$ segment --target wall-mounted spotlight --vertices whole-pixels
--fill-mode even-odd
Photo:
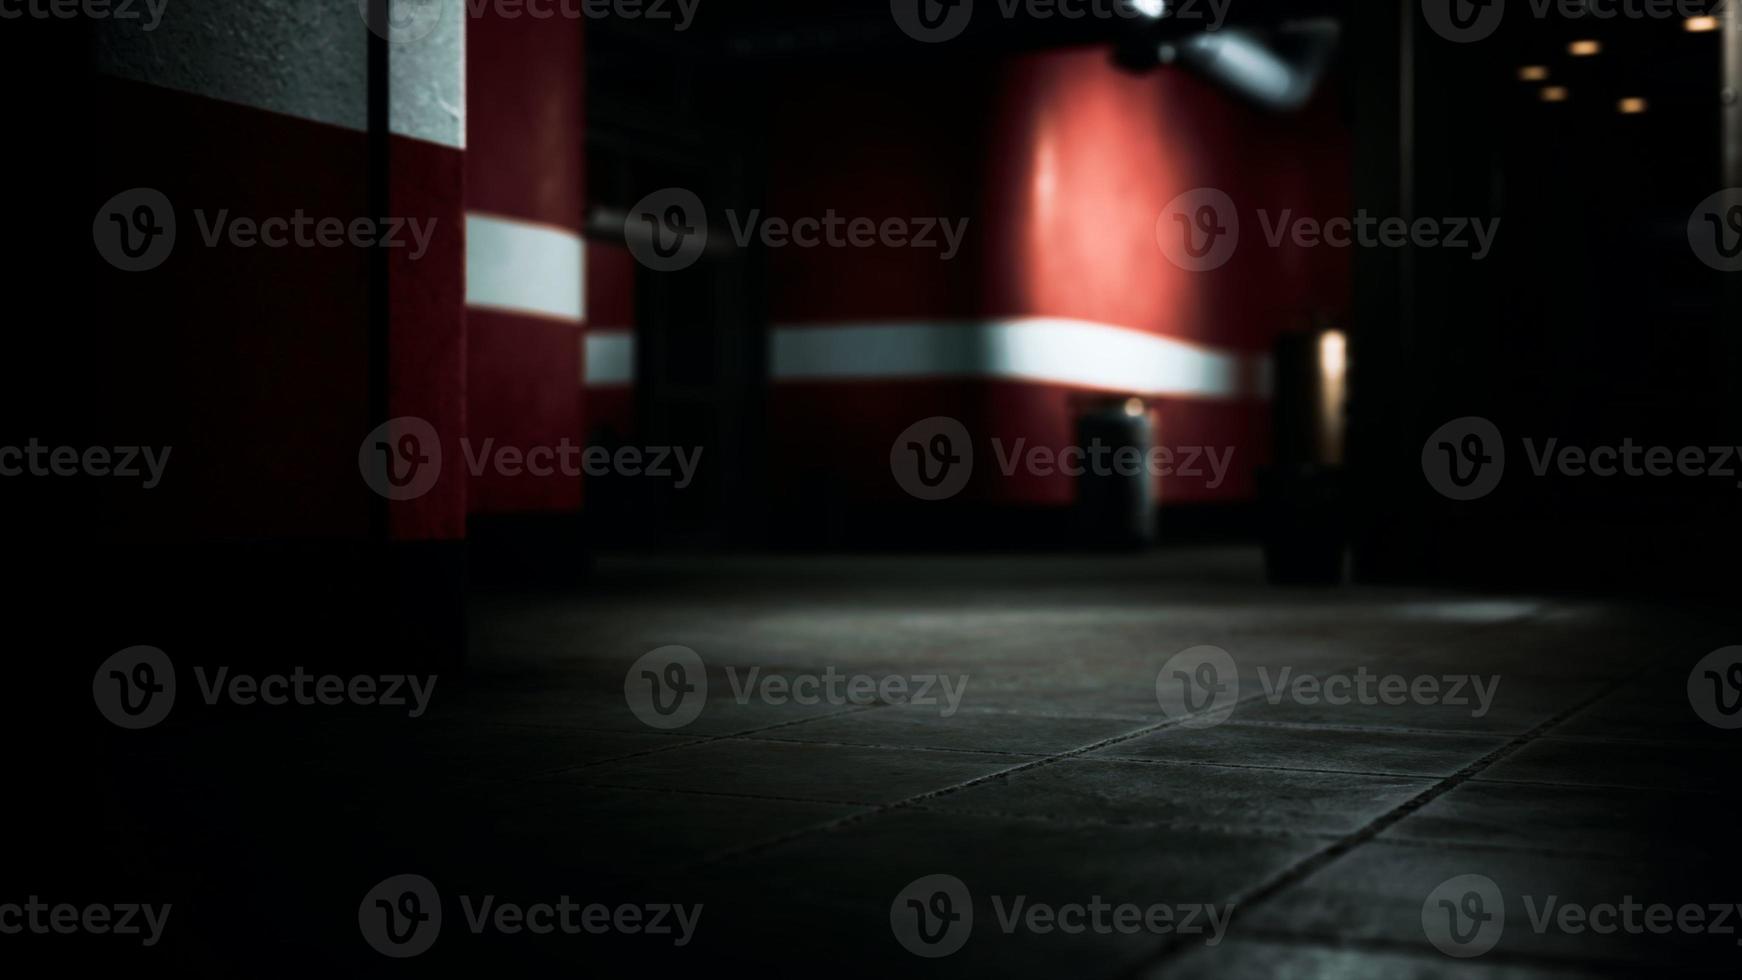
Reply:
[[[1648,111],[1648,101],[1644,98],[1631,97],[1621,99],[1618,104],[1618,111],[1622,114],[1642,114]]]
[[[1588,57],[1600,54],[1603,48],[1599,41],[1590,39],[1583,39],[1570,42],[1568,49],[1570,54],[1576,57]]]
[[[1286,22],[1269,29],[1228,28],[1161,40],[1143,54],[1133,54],[1122,59],[1128,66],[1141,69],[1156,65],[1177,65],[1206,77],[1259,104],[1283,112],[1301,108],[1311,99],[1329,66],[1341,36],[1340,22],[1327,17]]]
[[[1526,82],[1537,82],[1546,81],[1549,77],[1549,67],[1540,65],[1529,65],[1519,69],[1519,79]]]
[[[1540,97],[1543,102],[1558,103],[1569,101],[1569,92],[1567,88],[1562,86],[1548,86],[1541,90]]]
[[[1684,29],[1690,33],[1698,33],[1713,32],[1719,30],[1721,26],[1721,18],[1714,16],[1694,16],[1684,21]]]

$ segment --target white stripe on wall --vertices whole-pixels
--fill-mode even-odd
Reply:
[[[1268,396],[1268,357],[1208,348],[1144,332],[1092,322],[1052,318],[1013,318],[989,321],[902,322],[774,327],[771,342],[771,379],[777,382],[967,378],[1031,381],[1146,395],[1219,399]],[[590,331],[586,338],[585,384],[590,387],[624,386],[635,382],[634,334],[627,330]]]
[[[584,340],[584,360],[583,383],[588,387],[619,387],[633,384],[635,377],[635,337],[629,330],[587,331]]]
[[[553,227],[478,213],[468,213],[466,220],[467,244],[467,306],[538,315],[579,323],[584,319],[585,253],[580,235]]]
[[[963,377],[1031,381],[1161,396],[1236,398],[1248,394],[1244,356],[1137,330],[1086,321],[1055,318],[1026,317],[981,321],[870,323],[775,328],[772,339],[772,377],[781,381]]]

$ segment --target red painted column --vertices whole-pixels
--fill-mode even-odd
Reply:
[[[469,440],[474,454],[505,449],[521,453],[585,445],[582,348],[585,307],[583,29],[580,19],[508,17],[489,9],[469,21],[468,152],[465,199],[468,229],[467,286],[468,326],[466,387]],[[539,537],[556,528],[573,528],[582,502],[583,480],[578,474],[507,472],[491,464],[471,478],[470,514],[475,532],[510,526]]]
[[[92,251],[93,274],[127,339],[103,350],[138,387],[109,408],[145,441],[174,447],[161,488],[128,498],[130,533],[169,542],[148,576],[134,576],[120,593],[139,598],[126,615],[128,632],[187,657],[206,644],[227,658],[357,666],[365,656],[402,666],[451,664],[458,655],[466,487],[456,461],[464,429],[463,320],[463,3],[442,0],[437,26],[427,35],[374,46],[382,76],[371,75],[373,38],[355,3],[296,10],[280,5],[202,3],[149,34],[126,20],[104,21],[95,43],[106,96],[93,101],[112,184],[93,190],[92,213],[112,195],[143,187],[160,193],[177,225],[173,248],[150,270],[120,271]],[[437,431],[446,474],[423,492],[391,503],[375,493],[358,465],[366,437],[386,417],[417,417]],[[386,194],[372,194],[372,175],[385,172]]]
[[[1209,84],[1177,71],[1136,76],[1116,69],[1099,47],[1026,54],[994,63],[915,64],[873,86],[829,69],[797,86],[779,111],[769,213],[789,220],[834,210],[844,217],[967,220],[965,243],[953,260],[934,250],[891,247],[771,249],[775,459],[795,461],[774,480],[790,496],[899,501],[905,497],[888,470],[891,443],[909,425],[934,414],[957,418],[976,439],[975,473],[960,499],[1008,507],[1060,507],[1074,499],[1071,476],[1001,471],[991,443],[1060,449],[1075,443],[1077,416],[1094,401],[1143,397],[1157,413],[1160,445],[1233,450],[1226,479],[1163,479],[1159,495],[1170,502],[1248,500],[1268,446],[1262,366],[1277,333],[1348,309],[1347,252],[1269,246],[1259,215],[1348,216],[1348,151],[1329,96],[1299,115],[1279,115],[1247,106]],[[1174,265],[1158,243],[1157,220],[1178,194],[1212,186],[1234,198],[1242,214],[1242,245],[1227,266],[1199,273]]]
[[[264,8],[213,7],[210,36],[179,18],[167,18],[155,34],[144,34],[127,21],[104,22],[98,50],[107,95],[93,106],[113,148],[109,186],[91,188],[90,213],[114,195],[143,187],[161,192],[178,225],[173,251],[149,271],[123,272],[90,253],[94,291],[111,299],[119,322],[132,324],[106,352],[138,378],[152,379],[116,409],[175,447],[163,487],[139,498],[137,528],[201,542],[336,540],[360,541],[369,534],[372,498],[357,474],[357,445],[369,429],[369,254],[359,247],[234,247],[227,238],[233,223],[303,215],[347,221],[368,216],[367,29],[353,10],[328,19],[316,31]],[[293,75],[272,75],[266,63],[274,57],[298,63]],[[225,47],[210,40],[215,36],[250,36],[252,44]]]
[[[441,18],[428,28],[389,43],[389,212],[422,217],[433,229],[424,247],[389,250],[388,417],[423,419],[439,435],[442,461],[442,476],[427,493],[409,500],[390,502],[389,532],[392,541],[459,548],[466,536],[468,485],[462,439],[467,435],[466,342],[468,324],[464,305],[467,39],[465,5],[457,0],[441,0]]]

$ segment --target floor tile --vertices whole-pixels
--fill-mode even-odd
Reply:
[[[1493,695],[1484,709],[1472,683],[1466,683],[1461,693],[1453,696],[1451,686],[1442,681],[1443,696],[1434,703],[1387,703],[1374,699],[1342,705],[1325,703],[1321,697],[1314,704],[1289,695],[1278,685],[1279,698],[1263,693],[1256,700],[1242,703],[1233,715],[1234,720],[1245,721],[1424,730],[1506,735],[1523,733],[1582,703],[1602,690],[1606,682],[1580,679],[1559,679],[1505,673],[1485,676],[1482,682]],[[1412,684],[1420,677],[1443,678],[1458,671],[1424,672],[1411,665],[1376,669],[1384,674],[1400,676]],[[1449,703],[1449,697],[1461,697],[1462,704]]]
[[[1091,753],[1088,758],[1123,758],[1294,769],[1430,776],[1448,776],[1508,742],[1505,737],[1341,729],[1297,726],[1267,726],[1230,723],[1197,730],[1174,725]]]
[[[1440,955],[1428,938],[1427,924],[1450,912],[1437,904],[1436,890],[1453,879],[1476,874],[1489,880],[1503,909],[1491,951],[1483,956],[1497,960],[1512,956],[1557,960],[1579,968],[1635,972],[1655,965],[1658,973],[1736,962],[1735,936],[1660,934],[1619,929],[1607,935],[1564,928],[1549,907],[1615,905],[1633,899],[1645,905],[1735,901],[1734,891],[1714,887],[1697,872],[1646,856],[1600,860],[1536,852],[1406,846],[1375,842],[1358,847],[1258,906],[1239,924],[1257,931],[1352,943],[1385,943],[1432,958]],[[1496,911],[1486,900],[1480,909],[1485,915]],[[1471,923],[1465,919],[1459,926],[1468,932]]]
[[[1546,737],[1535,740],[1481,773],[1481,781],[1514,781],[1620,787],[1653,790],[1698,791],[1733,797],[1742,795],[1742,783],[1737,780],[1735,770],[1735,749],[1716,741],[1656,743]]]
[[[1554,980],[1575,980],[1614,974],[1559,965],[1530,966],[1445,957],[1436,953],[1407,952],[1386,948],[1343,948],[1305,943],[1234,939],[1214,947],[1195,947],[1145,973],[1145,980],[1217,980],[1228,977],[1274,977],[1297,978],[1335,977],[1341,980]]]
[[[1098,899],[1107,906],[1214,905],[1222,918],[1228,901],[1310,854],[1314,841],[1141,827],[1069,826],[969,815],[903,810],[879,814],[825,835],[812,835],[720,866],[714,873],[720,893],[735,897],[729,915],[753,931],[757,921],[777,949],[779,936],[826,938],[835,950],[853,949],[853,975],[1007,975],[1012,972],[1106,978],[1129,973],[1175,936],[1140,928],[1130,934],[1035,934],[1018,918],[1005,929],[1020,897],[1029,906],[1089,905]],[[930,962],[909,954],[892,938],[891,909],[897,896],[918,879],[944,874],[960,879],[974,906],[971,936],[961,950],[945,959]],[[777,920],[765,913],[771,903],[784,910]],[[1210,940],[1208,930],[1190,941]]]
[[[1021,760],[1005,755],[742,740],[724,740],[697,744],[683,749],[590,768],[559,777],[567,781],[604,786],[674,790],[854,804],[883,804],[950,787],[1021,764]]]
[[[1629,855],[1650,852],[1671,861],[1673,856],[1728,854],[1739,851],[1733,803],[1713,796],[1641,790],[1469,781],[1450,790],[1382,832],[1381,839],[1506,847],[1545,852]]]
[[[928,801],[926,806],[946,811],[967,810],[1060,821],[1171,823],[1262,832],[1333,835],[1350,833],[1430,787],[1431,780],[1359,774],[1323,773],[1081,759],[1069,759],[990,781]]]
[[[813,721],[780,730],[768,736],[785,740],[1012,753],[1038,755],[1062,753],[1145,727],[1145,723],[1117,719],[1043,716],[983,711],[962,711],[945,718],[935,710],[912,707],[889,707]]]

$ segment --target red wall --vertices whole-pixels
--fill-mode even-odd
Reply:
[[[391,503],[390,530],[394,540],[463,540],[468,493],[459,438],[466,430],[467,411],[465,377],[467,321],[464,305],[464,153],[455,147],[395,136],[391,146],[391,207],[394,214],[425,215],[438,221],[428,252],[415,262],[403,251],[390,253],[390,338],[389,417],[418,417],[429,421],[442,438],[444,467],[441,480],[429,494],[413,500]]]
[[[584,223],[584,162],[583,34],[580,20],[501,17],[488,12],[468,19],[468,136],[465,198],[467,211],[579,236]],[[466,388],[469,439],[475,450],[492,438],[498,448],[530,449],[584,443],[581,356],[583,324],[572,318],[472,306],[468,311]],[[542,478],[524,472],[508,476],[488,470],[471,479],[471,514],[574,512],[582,505],[582,480],[557,474]]]
[[[1280,330],[1303,325],[1313,313],[1346,314],[1349,300],[1348,256],[1334,249],[1268,248],[1257,218],[1258,208],[1328,217],[1349,214],[1348,142],[1329,91],[1304,113],[1279,115],[1247,106],[1207,83],[1175,71],[1136,76],[1114,69],[1102,48],[1023,55],[997,65],[910,65],[872,84],[847,72],[805,80],[775,112],[769,214],[791,218],[835,211],[843,216],[971,218],[966,245],[954,262],[914,249],[772,249],[770,318],[776,326],[828,328],[846,322],[967,322],[1026,317],[1072,318],[1191,342],[1256,360]],[[776,460],[796,460],[775,481],[789,495],[829,492],[850,499],[899,499],[886,467],[890,443],[904,428],[929,415],[954,415],[976,434],[976,451],[990,456],[990,437],[1061,447],[1074,443],[1074,419],[1085,398],[1123,393],[1024,380],[962,377],[939,379],[778,382],[770,399]],[[1214,490],[1203,479],[1161,481],[1165,501],[1240,500],[1253,495],[1252,471],[1266,453],[1268,409],[1256,389],[1235,398],[1156,399],[1162,445],[1234,447],[1234,476]],[[1229,193],[1241,208],[1242,246],[1231,263],[1214,272],[1191,273],[1171,265],[1156,242],[1156,220],[1173,197],[1204,185]],[[1069,476],[1004,478],[993,465],[978,465],[965,498],[1012,505],[1060,505],[1073,499]]]
[[[105,25],[100,57],[105,95],[93,107],[112,152],[112,185],[91,187],[90,214],[116,191],[152,187],[168,196],[179,222],[175,250],[161,268],[132,274],[118,272],[90,253],[91,279],[116,310],[117,343],[100,347],[133,376],[151,380],[114,409],[174,447],[164,486],[142,503],[135,527],[199,542],[361,541],[369,536],[376,499],[359,477],[358,448],[370,428],[370,251],[360,247],[238,247],[206,244],[196,212],[233,219],[375,219],[369,188],[365,26],[352,12],[322,22],[335,36],[310,39],[307,26],[272,8],[232,8],[222,15],[258,39],[252,47],[211,47],[208,36],[185,34],[142,42],[123,24]],[[460,207],[462,156],[458,148],[400,134],[396,129],[387,146],[392,185],[387,216],[416,220],[432,230],[427,252],[412,261],[409,249],[389,250],[388,406],[392,415],[418,415],[441,433],[444,460],[457,459],[463,426],[463,225]],[[465,482],[445,477],[425,497],[389,505],[389,535],[398,542],[454,540],[464,536]]]
[[[365,215],[366,137],[359,132],[132,81],[110,79],[101,108],[114,144],[131,153],[126,186],[157,187],[178,211],[178,248],[163,266],[146,273],[117,272],[92,251],[86,262],[94,288],[112,300],[115,319],[97,328],[113,340],[102,352],[151,382],[136,389],[111,417],[133,419],[154,443],[174,445],[163,487],[140,499],[140,527],[201,540],[366,536],[371,498],[357,470],[357,446],[368,429],[367,256],[357,249],[238,249],[203,247],[193,211],[264,217],[294,213],[347,216]],[[119,186],[95,188],[81,209],[92,215]]]

